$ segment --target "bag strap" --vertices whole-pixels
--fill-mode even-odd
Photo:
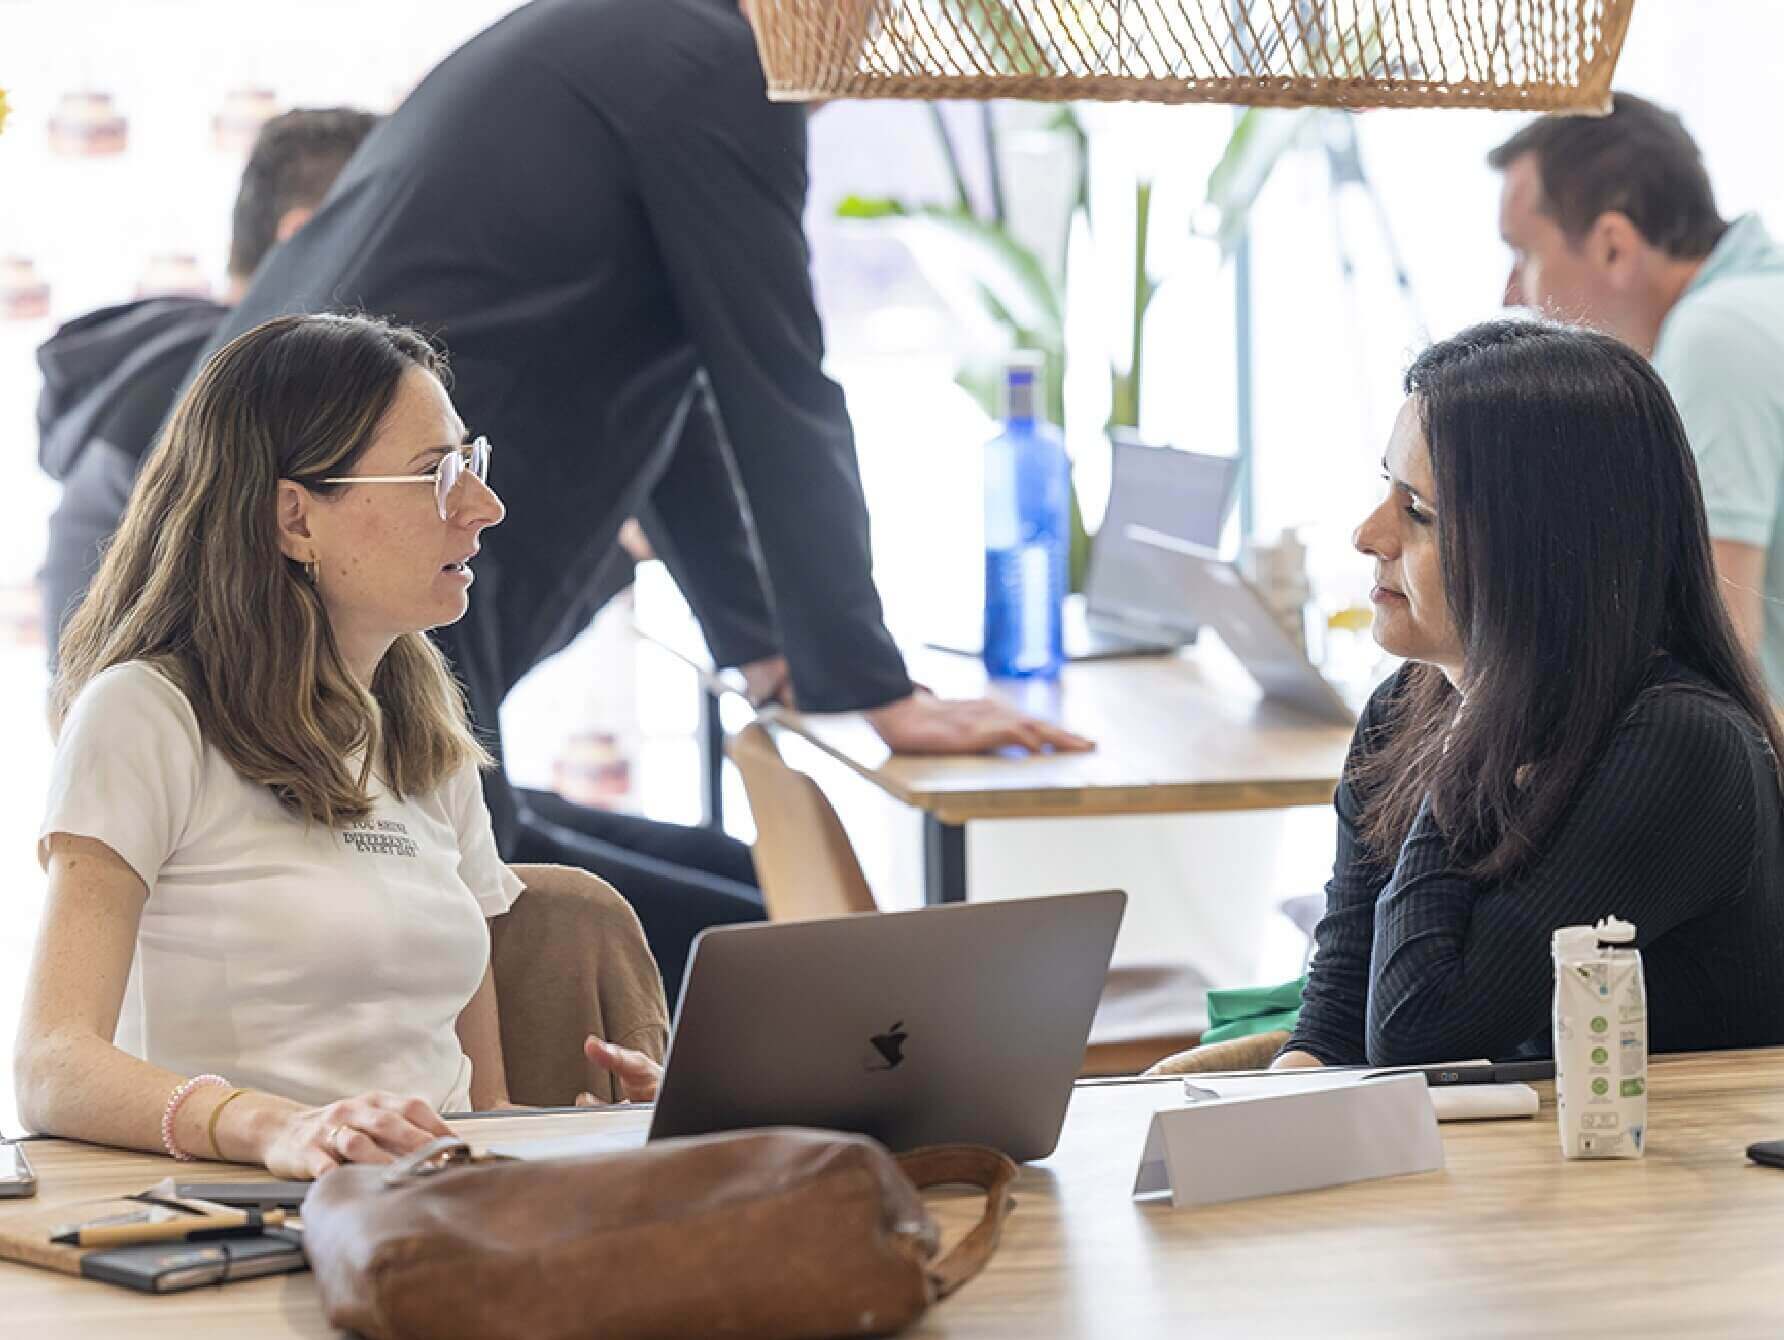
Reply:
[[[945,1184],[963,1184],[982,1188],[986,1193],[986,1208],[978,1223],[946,1254],[929,1265],[928,1272],[938,1299],[945,1298],[980,1272],[998,1245],[1003,1224],[1015,1201],[1007,1192],[1019,1169],[1007,1156],[989,1147],[974,1145],[946,1145],[921,1148],[898,1156],[899,1167],[919,1190]]]

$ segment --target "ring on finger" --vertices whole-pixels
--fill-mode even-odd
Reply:
[[[348,1161],[349,1157],[342,1148],[340,1141],[343,1133],[351,1129],[347,1124],[343,1123],[334,1126],[330,1131],[326,1141],[329,1151],[342,1161]]]

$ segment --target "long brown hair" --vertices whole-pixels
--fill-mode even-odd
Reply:
[[[405,374],[415,368],[443,377],[443,358],[414,331],[360,316],[294,316],[272,320],[231,341],[208,361],[177,405],[135,488],[114,543],[62,639],[60,670],[52,690],[51,720],[57,731],[86,683],[108,667],[145,660],[171,676],[190,700],[204,738],[245,778],[268,787],[288,809],[333,827],[365,818],[372,811],[368,785],[375,764],[397,795],[426,793],[468,762],[491,761],[470,731],[463,697],[438,649],[420,632],[397,637],[376,670],[369,692],[357,683],[339,653],[320,597],[299,566],[280,552],[276,522],[277,485],[285,477],[327,494],[320,477],[347,474],[372,442]]]
[[[1542,322],[1502,320],[1479,324],[1424,351],[1406,374],[1405,389],[1416,401],[1436,483],[1439,558],[1446,599],[1463,647],[1466,705],[1437,665],[1411,664],[1400,674],[1378,748],[1352,778],[1363,798],[1365,841],[1375,859],[1391,864],[1426,797],[1451,849],[1477,878],[1505,877],[1532,859],[1559,822],[1626,712],[1653,681],[1659,654],[1669,655],[1742,710],[1776,770],[1784,748],[1758,669],[1737,639],[1718,590],[1695,462],[1673,400],[1648,362],[1606,335]]]

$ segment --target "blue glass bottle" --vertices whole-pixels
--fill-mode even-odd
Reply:
[[[990,675],[1002,677],[1056,678],[1063,661],[1063,607],[1069,542],[1069,466],[1061,433],[1039,414],[1043,360],[1039,354],[1014,354],[1007,360],[1002,385],[1003,430],[986,445],[984,456],[985,578],[984,662]]]

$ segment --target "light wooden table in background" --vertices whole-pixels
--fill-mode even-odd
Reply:
[[[893,756],[860,714],[807,715],[775,709],[770,716],[924,816],[926,902],[962,901],[966,897],[965,826],[970,821],[1277,809],[1329,804],[1342,768],[1351,732],[1263,699],[1229,657],[1219,660],[1205,652],[1070,663],[1056,685],[990,680],[974,658],[927,651],[909,658],[912,676],[948,698],[992,694],[1098,742],[1090,754],[958,757]]]
[[[1150,1113],[1179,1100],[1175,1083],[1078,1088],[1058,1153],[1022,1170],[1003,1242],[984,1274],[933,1310],[912,1336],[1005,1337],[1371,1336],[1402,1337],[1544,1335],[1693,1337],[1784,1334],[1778,1231],[1784,1220],[1784,1173],[1746,1162],[1747,1143],[1784,1136],[1784,1049],[1661,1059],[1652,1067],[1649,1156],[1637,1162],[1562,1161],[1548,1085],[1536,1120],[1444,1125],[1445,1171],[1185,1211],[1129,1198]],[[23,1337],[331,1336],[307,1273],[158,1298],[0,1262],[0,1334]],[[46,1202],[140,1191],[173,1169],[168,1160],[51,1141],[30,1143]],[[564,1134],[638,1113],[515,1116],[466,1124],[480,1140]],[[979,1212],[971,1195],[946,1193],[930,1200],[951,1241]],[[192,1175],[223,1174],[201,1163]]]

